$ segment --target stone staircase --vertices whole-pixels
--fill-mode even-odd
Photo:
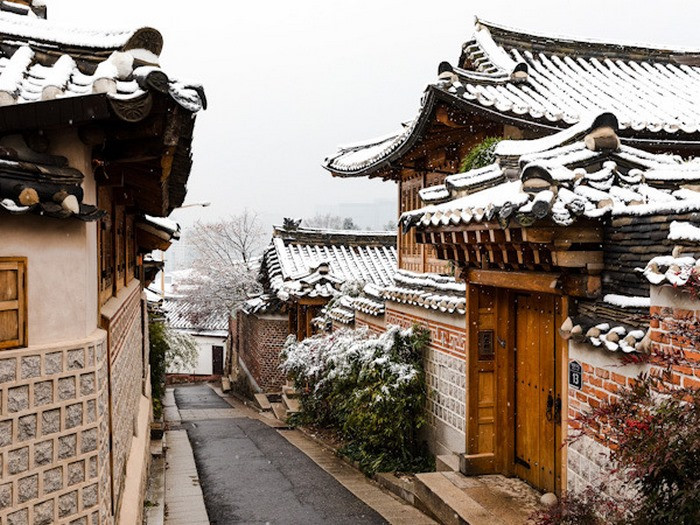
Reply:
[[[289,416],[300,411],[300,403],[298,397],[298,393],[289,382],[282,387],[282,392],[264,393],[258,393],[254,394],[254,400],[257,406],[264,412],[271,412],[280,422],[285,422]]]
[[[476,525],[480,524],[497,525],[524,525],[528,523],[532,513],[540,507],[540,494],[521,480],[495,475],[467,477],[456,471],[443,471],[417,474],[413,485],[415,504],[445,525]]]

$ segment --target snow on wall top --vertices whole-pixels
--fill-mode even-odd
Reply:
[[[495,220],[505,224],[514,219],[520,226],[528,226],[537,220],[547,217],[559,225],[569,226],[579,217],[596,219],[611,215],[676,214],[700,210],[700,192],[694,191],[700,178],[700,158],[685,160],[676,155],[654,154],[626,146],[603,150],[589,149],[584,136],[587,129],[575,136],[566,130],[547,139],[550,149],[528,148],[527,141],[508,141],[496,152],[537,151],[510,158],[500,155],[495,163],[487,167],[446,177],[445,183],[426,190],[421,194],[430,205],[402,214],[401,221],[406,229],[415,226],[421,228],[465,224]]]
[[[436,91],[447,95],[458,104],[463,104],[466,111],[471,107],[497,113],[516,122],[527,121],[546,130],[569,127],[604,111],[614,112],[618,118],[622,137],[643,132],[649,136],[675,140],[689,134],[700,134],[700,66],[696,58],[698,50],[672,50],[642,46],[624,45],[525,33],[502,27],[476,19],[473,38],[465,44],[458,67],[441,66],[442,72],[437,83],[429,85],[425,95]],[[430,97],[424,96],[418,116],[409,127],[386,138],[382,142],[339,149],[337,153],[325,159],[324,167],[337,175],[364,176],[384,166],[419,137],[418,122],[426,118],[432,109],[427,102]]]
[[[61,26],[39,18],[0,11],[0,106],[35,102],[94,94],[104,94],[115,100],[135,99],[146,94],[149,88],[148,76],[156,74],[162,82],[160,88],[187,110],[195,112],[207,106],[201,86],[171,80],[158,66],[159,55],[162,48],[162,35],[152,27],[132,30],[102,31]]]

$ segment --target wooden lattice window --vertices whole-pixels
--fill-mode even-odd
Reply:
[[[26,281],[27,265],[27,258],[10,258],[0,257],[0,349],[20,347],[27,345],[27,285]]]
[[[422,206],[422,202],[419,196],[419,192],[422,187],[422,177],[416,177],[401,182],[401,213],[414,210]],[[405,257],[420,257],[421,253],[420,246],[416,243],[414,231],[412,230],[405,234],[401,234],[399,241],[401,254]]]

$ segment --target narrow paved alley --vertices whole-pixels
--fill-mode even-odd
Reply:
[[[309,440],[311,448],[320,449],[311,452],[297,443],[305,437],[295,430],[279,430],[268,425],[251,410],[235,402],[229,403],[206,385],[176,386],[174,393],[182,429],[186,430],[194,455],[197,472],[209,520],[213,524],[358,524],[432,522],[415,509],[396,500],[353,472],[351,490],[356,488],[370,497],[368,506],[318,464],[318,451],[327,452]],[[179,523],[177,513],[188,509],[176,508],[170,503],[166,523]],[[380,509],[389,520],[385,519],[369,505]],[[339,470],[354,471],[346,465]],[[291,433],[299,436],[282,436]]]

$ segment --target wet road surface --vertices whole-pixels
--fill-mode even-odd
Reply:
[[[183,415],[196,410],[216,414],[218,409],[234,409],[206,385],[175,387],[175,398],[191,443],[208,514],[212,524],[299,524],[303,525],[328,524],[375,524],[386,523],[379,514],[362,502],[297,448],[292,445],[275,430],[260,421],[228,412],[234,417],[188,421]]]

